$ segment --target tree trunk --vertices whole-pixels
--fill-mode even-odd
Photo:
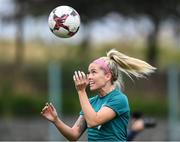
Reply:
[[[158,22],[154,20],[154,30],[151,30],[153,31],[149,34],[147,44],[148,44],[147,53],[147,59],[148,63],[149,63],[154,66],[158,65],[157,64],[157,60],[158,52],[157,42],[159,27],[159,22]]]
[[[17,24],[16,39],[16,48],[15,53],[16,51],[15,55],[16,53],[15,58],[15,65],[16,67],[20,67],[21,66],[23,62],[24,49],[24,45],[23,30],[23,22],[22,18],[20,18],[17,20]]]

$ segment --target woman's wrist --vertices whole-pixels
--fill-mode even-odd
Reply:
[[[81,95],[86,94],[86,90],[84,89],[82,90],[77,90],[78,94]]]
[[[60,117],[56,116],[53,121],[54,124],[57,124],[58,120],[59,122],[59,118]]]

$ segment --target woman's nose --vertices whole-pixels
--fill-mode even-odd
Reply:
[[[90,79],[91,78],[90,74],[87,74],[87,78]]]

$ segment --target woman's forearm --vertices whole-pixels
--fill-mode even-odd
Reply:
[[[92,107],[89,101],[87,96],[86,91],[78,91],[80,103],[82,108],[82,110],[84,114],[84,116],[86,120],[88,127],[91,127],[96,125],[97,121],[97,114]]]
[[[57,118],[53,124],[54,124],[62,135],[66,138],[71,141],[74,140],[72,141],[77,140],[78,136],[76,136],[76,132],[74,132],[73,128],[72,128],[67,125],[57,117]]]

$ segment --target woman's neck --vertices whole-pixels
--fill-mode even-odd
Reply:
[[[110,92],[115,89],[115,86],[113,85],[110,86],[101,88],[102,89],[98,89],[100,90],[98,91],[100,96],[102,97],[105,96]]]

